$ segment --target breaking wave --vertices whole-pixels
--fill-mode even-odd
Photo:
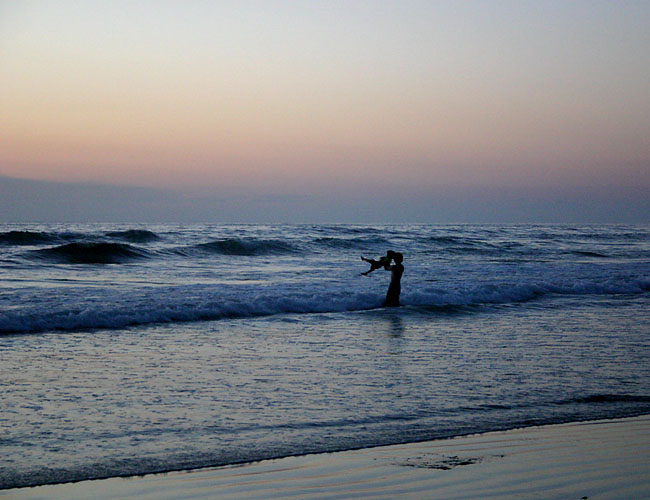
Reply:
[[[106,296],[94,299],[87,299],[82,289],[77,299],[70,297],[58,307],[48,302],[47,314],[43,313],[44,305],[37,302],[6,312],[0,318],[0,333],[33,333],[57,330],[61,331],[85,329],[119,329],[127,326],[160,323],[177,323],[290,314],[358,312],[381,308],[383,300],[383,294],[364,291],[352,292],[340,289],[273,288],[250,286],[235,286],[196,285],[186,286],[151,288],[132,290],[127,296],[116,292],[106,292]],[[433,314],[455,312],[469,313],[486,307],[527,302],[550,294],[565,295],[639,294],[650,292],[650,279],[634,279],[629,281],[583,282],[571,286],[545,283],[512,286],[483,284],[459,289],[438,289],[432,287],[413,292],[404,293],[402,297],[403,313],[426,311]],[[112,252],[109,258],[117,258]],[[132,255],[129,249],[125,254]]]

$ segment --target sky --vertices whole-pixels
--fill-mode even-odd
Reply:
[[[650,222],[650,1],[415,1],[411,0],[273,1],[22,1],[0,0],[0,192],[5,221],[52,219],[112,219],[123,217],[125,203],[133,205],[129,216],[143,219],[251,222],[520,222]],[[75,189],[96,203],[63,204],[56,194]],[[137,199],[151,199],[146,211]]]

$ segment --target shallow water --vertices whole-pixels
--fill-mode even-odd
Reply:
[[[3,410],[0,416],[0,486],[6,487],[221,464],[293,454],[403,442],[532,424],[633,415],[650,411],[650,229],[646,226],[266,226],[20,226],[0,226],[0,346]],[[405,252],[402,309],[380,309],[389,274],[380,269],[367,278],[358,275],[368,267],[357,255],[379,256],[389,248]]]

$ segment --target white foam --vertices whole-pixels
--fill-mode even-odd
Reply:
[[[205,286],[151,287],[123,292],[110,289],[101,290],[93,289],[90,299],[86,288],[68,290],[65,297],[36,296],[24,298],[22,305],[3,312],[0,318],[0,333],[19,333],[104,328],[112,329],[154,323],[186,322],[227,318],[266,316],[289,313],[295,314],[358,311],[380,307],[383,300],[383,288],[374,283],[353,291],[329,283],[321,284],[311,283],[311,288],[306,289],[295,286],[245,286],[239,287]],[[502,282],[475,284],[457,284],[453,287],[412,286],[402,294],[402,305],[442,307],[513,303],[531,300],[548,294],[573,295],[643,293],[650,290],[650,279],[616,279],[611,277],[600,281],[592,280],[556,282],[545,281],[517,284]]]

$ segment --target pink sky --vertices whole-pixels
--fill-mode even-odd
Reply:
[[[369,185],[419,189],[429,186],[609,186],[650,185],[650,65],[648,61],[650,6],[647,2],[505,2],[489,5],[483,2],[330,2],[323,4],[280,2],[185,3],[179,2],[35,2],[3,2],[0,14],[0,175],[42,180],[77,181],[160,187],[205,192],[245,187],[254,191],[312,191]]]

